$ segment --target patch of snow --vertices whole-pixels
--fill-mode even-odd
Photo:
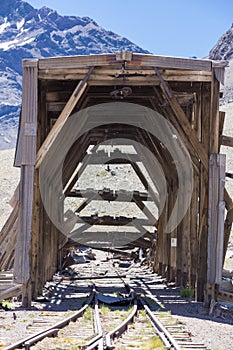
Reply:
[[[61,33],[65,34],[68,33],[74,34],[78,31],[81,31],[83,36],[84,35],[87,34],[90,30],[94,29],[98,30],[103,28],[99,27],[95,24],[91,22],[92,23],[88,23],[84,28],[82,25],[77,25],[67,30],[65,30]]]
[[[8,42],[4,42],[6,43],[1,43],[0,45],[0,49],[3,49],[4,51],[8,50],[9,46],[8,48]]]
[[[6,28],[10,26],[10,24],[11,23],[7,22],[7,17],[4,18],[4,23],[0,25],[0,34],[3,33],[3,32]]]
[[[30,38],[24,41],[20,42],[19,42],[17,46],[24,46],[34,41],[36,39],[33,37],[31,38]]]
[[[23,26],[25,22],[25,21],[24,17],[22,20],[16,23],[17,29],[20,30]]]
[[[19,30],[19,32],[16,36],[16,38],[26,34],[26,33],[31,31],[31,28],[26,28],[28,29],[23,29],[22,31],[22,28],[20,32]]]
[[[55,40],[53,37],[54,35],[58,37],[65,38],[66,34],[65,35],[65,31],[53,30],[50,35],[50,36],[53,40],[54,42]]]
[[[33,18],[29,20],[28,19],[27,24],[31,24],[35,22],[35,19]]]
[[[40,29],[32,33],[30,33],[30,37],[25,37],[25,35],[22,36],[22,38],[18,37],[11,41],[4,42],[0,43],[0,49],[2,49],[5,51],[6,51],[12,48],[19,46],[23,46],[30,43],[34,41],[36,36],[42,33],[43,33],[43,29]]]

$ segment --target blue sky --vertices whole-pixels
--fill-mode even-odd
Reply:
[[[107,29],[126,37],[143,48],[155,54],[161,55],[190,57],[195,56],[204,58],[215,44],[221,35],[227,31],[231,26],[233,21],[233,0],[138,0],[126,0],[122,1],[118,0],[27,0],[30,4],[36,8],[46,6],[56,10],[63,15],[88,16],[95,20],[98,24]]]

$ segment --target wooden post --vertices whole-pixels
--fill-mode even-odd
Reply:
[[[175,282],[177,271],[176,273],[177,267],[176,263],[177,259],[177,227],[171,232],[170,251],[170,266],[171,264],[170,273],[170,281]],[[172,208],[174,207],[174,205],[176,198],[175,186],[174,185],[170,194],[170,199],[169,201]]]
[[[189,208],[186,213],[182,221],[182,249],[180,253],[182,256],[182,261],[181,280],[181,285],[183,286],[187,286],[188,284],[188,273],[190,265],[190,252],[189,248],[190,230],[190,208]]]
[[[191,204],[190,209],[191,214],[190,215],[190,240],[189,240],[191,259],[191,265],[189,273],[189,278],[190,286],[193,288],[197,287],[196,286],[197,269],[197,265],[198,241],[198,203],[199,189],[198,174],[194,174],[193,185],[193,192]]]
[[[219,154],[211,154],[210,159],[209,184],[209,195],[208,218],[208,245],[207,276],[208,290],[207,294],[209,303],[212,299],[216,301],[216,294],[220,285],[221,285],[222,277],[223,245],[224,241],[224,218],[225,208],[224,195],[225,173],[225,164],[226,160],[225,155]]]
[[[207,250],[208,228],[208,166],[209,168],[208,161],[205,165],[203,162],[200,164],[199,177],[199,215],[198,250],[198,263],[197,261],[198,268],[197,273],[196,294],[196,301],[203,301],[206,286],[207,274]],[[211,110],[210,95],[209,91],[202,88],[201,95],[201,131],[200,129],[201,136],[202,146],[205,151],[208,159],[209,149],[210,127]]]
[[[33,209],[33,196],[34,174],[34,166],[36,161],[37,123],[37,111],[38,89],[38,81],[37,77],[38,73],[38,61],[23,61],[23,84],[22,107],[20,154],[21,172],[20,188],[19,207],[19,229],[17,239],[15,255],[14,272],[16,282],[23,284],[23,296],[22,303],[25,307],[31,304],[31,288],[30,284],[31,262],[30,256],[31,250],[32,215]]]

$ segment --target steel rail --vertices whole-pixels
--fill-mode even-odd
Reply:
[[[163,343],[165,347],[169,349],[172,348],[175,350],[181,350],[180,346],[170,333],[153,313],[149,307],[144,300],[140,297],[137,301],[136,299],[137,304],[139,300],[141,304],[145,310],[149,317],[153,327],[154,328],[156,333],[159,337]],[[111,338],[110,333],[106,336],[107,339],[108,349],[112,349],[111,340],[112,337],[113,339],[113,335]],[[122,280],[125,286],[130,292],[135,294],[136,297],[136,293],[132,287],[124,282],[123,277]],[[142,279],[140,279],[143,284],[148,288],[145,283]],[[116,272],[119,276],[119,273],[115,267]]]
[[[135,298],[134,300],[134,304],[133,309],[129,316],[118,326],[110,332],[108,332],[105,336],[106,349],[113,349],[113,347],[111,343],[111,339],[112,340],[116,337],[118,337],[127,330],[128,326],[128,324],[133,322],[134,317],[137,315],[138,309],[138,302]]]
[[[155,331],[160,338],[164,344],[166,348],[171,348],[171,347],[175,350],[182,350],[182,348],[180,346],[170,333],[159,320],[153,313],[146,303],[143,299],[144,298],[140,298],[139,300],[149,317],[152,324],[155,330]]]
[[[89,341],[86,345],[82,346],[82,349],[85,349],[89,350],[97,348],[100,350],[103,350],[104,348],[104,339],[103,332],[100,319],[99,311],[99,307],[98,298],[96,292],[95,285],[93,290],[94,290],[95,295],[94,300],[94,319],[95,331],[97,334],[97,336],[96,336]]]
[[[4,350],[12,350],[16,349],[21,348],[29,349],[32,345],[41,340],[49,336],[51,336],[55,334],[59,329],[63,328],[68,325],[71,321],[75,322],[77,319],[83,315],[87,308],[92,302],[94,298],[95,294],[96,293],[92,290],[91,292],[88,300],[82,308],[70,316],[58,322],[52,326],[35,334],[20,340],[4,348]]]

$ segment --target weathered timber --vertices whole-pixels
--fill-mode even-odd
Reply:
[[[210,300],[212,299],[216,300],[216,294],[215,285],[221,285],[222,279],[222,268],[223,254],[224,232],[224,218],[225,210],[224,193],[225,171],[225,155],[215,154],[211,154],[210,159],[209,187],[209,200],[208,227],[209,231],[208,240],[208,260],[207,281],[209,285],[208,291]]]
[[[14,267],[14,272],[17,283],[23,284],[23,305],[26,306],[31,303],[31,296],[30,291],[25,288],[30,278],[31,268],[31,262],[30,251],[28,248],[31,244],[32,219],[33,203],[34,167],[36,159],[37,133],[38,92],[38,81],[37,77],[38,71],[38,61],[25,61],[23,64],[23,85],[22,108],[22,116],[20,132],[21,132],[21,136],[19,145],[21,150],[18,158],[21,165],[20,196],[19,197],[20,202],[19,211],[19,227],[16,245]]]
[[[139,54],[133,54],[132,59],[129,64],[130,66],[155,67],[153,66],[159,67],[177,69],[182,69],[202,71],[211,71],[212,66],[212,62],[209,60],[203,60],[182,58],[172,57],[167,57],[147,55]],[[46,69],[65,69],[77,67],[105,66],[119,64],[115,54],[100,54],[102,55],[79,56],[61,57],[46,59],[40,59],[39,64],[39,70]],[[122,62],[124,61],[122,58]]]
[[[233,137],[228,136],[224,135],[222,135],[221,140],[221,144],[224,146],[233,147]]]
[[[102,190],[96,190],[89,188],[91,189],[81,190],[72,190],[69,194],[68,192],[67,197],[88,198],[92,198],[92,200],[99,200],[114,201],[131,202],[136,200],[145,201],[152,201],[152,198],[146,192],[132,191],[132,192],[124,190],[120,190],[116,191],[106,188]]]
[[[11,299],[13,297],[17,296],[22,293],[22,285],[18,284],[19,285],[16,285],[5,290],[1,292],[0,293],[0,300]]]
[[[47,153],[54,141],[54,140],[65,123],[67,119],[72,112],[72,111],[84,92],[87,86],[87,81],[93,70],[93,67],[91,67],[83,80],[79,82],[77,86],[69,100],[63,110],[59,118],[55,124],[49,135],[41,147],[37,154],[37,160],[36,165],[38,168],[44,158],[46,153]]]
[[[150,222],[148,220],[144,219],[139,219],[135,217],[130,217],[132,218],[120,216],[112,217],[114,216],[98,216],[92,215],[94,216],[81,216],[77,217],[77,223],[81,223],[85,222],[89,224],[90,225],[107,225],[112,226],[110,225],[117,226],[122,226],[130,224],[134,224],[134,220],[137,224],[141,225],[145,225],[150,226]]]

